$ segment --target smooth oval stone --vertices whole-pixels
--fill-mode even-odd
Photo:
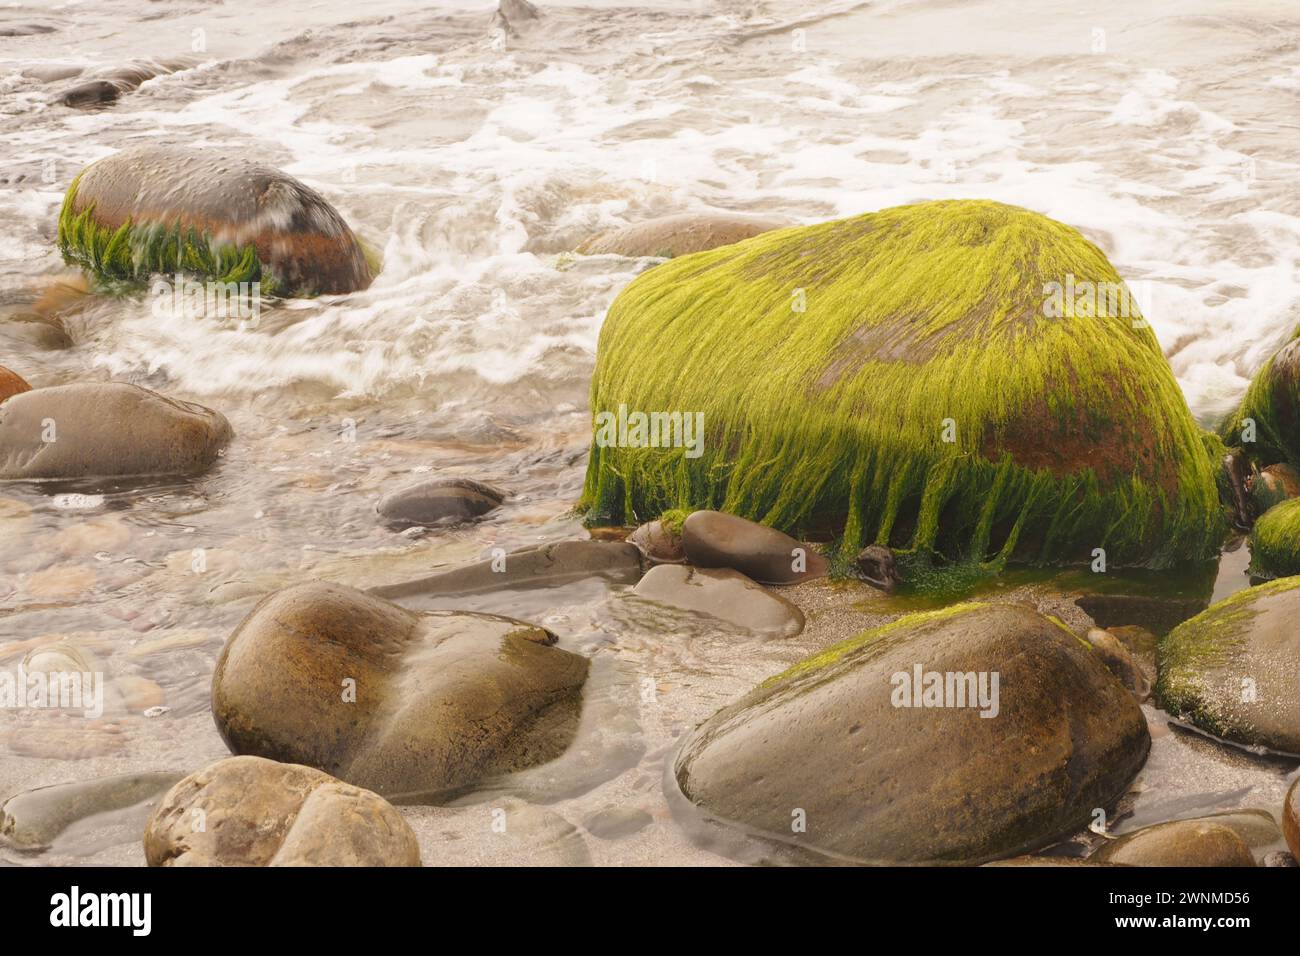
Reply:
[[[644,810],[630,807],[609,807],[588,815],[583,821],[584,828],[595,837],[606,840],[616,840],[635,834],[653,822],[651,815]]]
[[[686,559],[681,535],[664,526],[663,522],[657,519],[637,527],[626,540],[633,545],[651,562],[657,564],[667,563],[676,564],[683,563]]]
[[[63,224],[92,209],[90,220],[102,232],[111,235],[129,221],[133,237],[152,231],[192,230],[212,248],[256,249],[264,291],[298,295],[346,293],[367,287],[373,277],[360,244],[342,217],[320,194],[280,170],[221,150],[202,150],[149,144],[124,150],[85,167],[68,193],[61,216],[60,245],[66,258],[98,271],[105,267],[105,257],[90,254],[82,235],[66,233]],[[146,265],[158,266],[134,255],[133,275]],[[181,271],[185,263],[174,262],[170,267]]]
[[[585,255],[612,254],[631,257],[657,257],[670,258],[732,244],[786,225],[779,222],[737,215],[692,213],[663,217],[607,231],[583,242],[576,251]]]
[[[739,572],[727,568],[711,569],[665,564],[651,568],[633,590],[638,597],[692,612],[710,615],[727,623],[767,637],[794,637],[802,631],[805,621],[802,611],[790,601],[768,590]]]
[[[226,758],[184,778],[171,788],[152,815],[144,832],[144,850],[149,866],[420,866],[419,847],[413,831],[397,809],[373,792],[343,783],[311,767],[281,763],[250,756]],[[203,828],[194,825],[201,818]]]
[[[1096,861],[1151,867],[1249,867],[1257,865],[1250,846],[1233,828],[1209,817],[1158,824],[1135,831],[1102,846],[1092,857]]]
[[[1156,695],[1167,712],[1223,739],[1291,754],[1300,754],[1300,632],[1300,577],[1287,577],[1237,592],[1175,628],[1160,641]]]
[[[31,386],[21,377],[7,368],[0,366],[0,402],[4,401],[13,395],[31,390]]]
[[[829,564],[820,553],[778,530],[726,513],[705,510],[692,512],[683,523],[683,545],[687,558],[699,568],[732,568],[759,582],[769,584],[789,584],[824,576]],[[796,563],[801,559],[803,570],[796,570]]]
[[[641,555],[633,545],[620,541],[577,540],[558,542],[508,553],[503,559],[489,559],[406,582],[370,588],[368,593],[386,598],[439,595],[471,595],[500,590],[549,587],[584,578],[599,577],[615,583],[633,584],[640,578],[642,569]]]
[[[1291,853],[1300,860],[1300,777],[1291,786],[1285,798],[1282,815],[1284,836]]]
[[[187,62],[160,63],[152,61],[139,61],[113,68],[98,74],[59,95],[56,100],[59,104],[75,108],[86,108],[115,102],[122,93],[133,91],[146,81],[155,77],[172,73],[190,66]]]
[[[0,834],[19,846],[34,848],[48,845],[73,823],[91,816],[133,806],[158,797],[184,776],[179,772],[148,772],[112,776],[39,788],[22,792],[8,799],[0,809]]]
[[[40,479],[195,474],[209,467],[232,437],[231,427],[223,415],[197,404],[175,400],[137,386],[123,383],[75,384],[36,389],[15,395],[0,405],[0,479]]]
[[[259,603],[232,634],[218,660],[212,683],[212,708],[217,727],[233,752],[316,767],[343,780],[388,796],[437,802],[486,778],[548,761],[565,750],[576,726],[588,660],[553,646],[556,637],[540,627],[493,615],[454,611],[417,613],[346,586],[313,581],[276,592]]]
[[[1034,851],[1085,826],[1095,808],[1113,805],[1142,766],[1151,742],[1140,706],[1089,649],[1061,625],[1025,606],[970,603],[907,616],[838,644],[773,677],[702,724],[685,742],[673,770],[683,795],[711,818],[808,852],[872,863],[977,863]],[[802,811],[805,832],[791,832],[795,811]]]
[[[467,521],[487,513],[500,506],[505,497],[504,493],[490,486],[466,478],[445,478],[427,480],[392,493],[381,499],[377,507],[378,513],[394,526],[429,526]]]

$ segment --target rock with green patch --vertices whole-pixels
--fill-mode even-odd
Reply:
[[[675,259],[637,276],[613,302],[601,331],[590,399],[594,423],[625,409],[703,414],[704,436],[699,448],[664,447],[662,443],[593,443],[583,496],[590,520],[634,524],[677,507],[720,509],[789,532],[830,525],[842,529],[841,555],[847,562],[870,542],[890,546],[909,565],[960,562],[997,566],[1012,557],[1043,564],[1091,559],[1103,547],[1109,565],[1163,566],[1215,556],[1227,525],[1217,489],[1222,444],[1198,430],[1152,330],[1132,311],[1097,307],[1097,297],[1056,295],[1058,287],[1125,289],[1105,255],[1074,229],[1032,212],[990,201],[942,201],[894,208],[850,219],[770,232],[733,245]]]
[[[1285,462],[1300,465],[1300,338],[1294,338],[1268,360],[1256,374],[1238,408],[1224,420],[1218,433],[1226,446],[1239,448],[1259,467]]]
[[[1300,497],[1300,469],[1285,463],[1278,463],[1264,468],[1251,479],[1250,486],[1251,507],[1256,515],[1263,515],[1274,506],[1290,499]]]
[[[774,677],[703,723],[684,744],[673,769],[682,793],[713,820],[733,824],[787,846],[837,858],[876,863],[979,863],[1033,851],[1087,825],[1095,808],[1111,806],[1125,791],[1145,760],[1151,740],[1139,705],[1083,641],[1052,619],[1021,605],[967,603],[907,616],[844,641]]]
[[[417,613],[346,586],[313,581],[276,592],[259,603],[232,634],[218,660],[212,682],[212,708],[217,727],[233,752],[315,767],[342,780],[396,798],[439,803],[481,781],[554,759],[566,749],[576,729],[588,660],[554,646],[557,638],[543,628],[495,615],[455,611]]]
[[[353,292],[369,285],[374,271],[350,227],[320,194],[277,169],[222,151],[152,145],[129,148],[91,164],[79,173],[66,194],[58,221],[58,243],[65,260],[106,279],[145,280],[155,274],[189,273],[227,283],[258,282],[263,294],[310,295]]]
[[[123,383],[80,383],[29,390],[13,396],[0,405],[0,478],[25,480],[197,474],[213,464],[234,433],[224,415],[197,404],[176,400],[137,386]]]
[[[1300,755],[1300,631],[1294,623],[1300,618],[1300,577],[1287,577],[1235,593],[1175,628],[1160,641],[1156,694],[1164,710],[1214,735],[1241,744]]]
[[[248,756],[226,758],[180,780],[165,795],[149,820],[144,833],[144,851],[149,866],[420,866],[419,847],[413,831],[397,809],[374,792],[341,782],[313,768]]]
[[[725,214],[682,214],[653,219],[608,231],[584,241],[576,251],[585,255],[612,254],[633,257],[654,257],[671,258],[732,244],[781,227],[781,223],[757,218]]]
[[[1249,540],[1251,558],[1249,569],[1251,577],[1268,580],[1300,574],[1300,498],[1284,501],[1272,507],[1257,520],[1252,528]]]

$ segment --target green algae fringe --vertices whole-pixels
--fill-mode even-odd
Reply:
[[[1254,578],[1269,579],[1291,576],[1300,573],[1300,498],[1294,498],[1280,503],[1269,509],[1254,524],[1249,541],[1251,556],[1249,571]]]
[[[1089,560],[1093,548],[1105,548],[1107,564],[1161,568],[1216,555],[1227,526],[1218,491],[1220,442],[1198,430],[1154,334],[1138,315],[1093,315],[1068,303],[1060,318],[1043,313],[1044,283],[1066,278],[1123,285],[1105,256],[1073,229],[1034,213],[992,201],[953,201],[899,207],[846,220],[780,230],[655,266],[630,283],[612,304],[600,336],[591,392],[592,414],[629,410],[704,412],[705,442],[697,458],[680,448],[592,446],[581,505],[590,523],[636,524],[672,509],[718,509],[791,532],[832,523],[842,561],[870,543],[892,546],[911,574],[927,568],[998,570],[1011,558],[1039,565]],[[1009,444],[1074,450],[1061,459],[1020,464],[1006,449]],[[945,419],[956,423],[955,441],[944,441]]]

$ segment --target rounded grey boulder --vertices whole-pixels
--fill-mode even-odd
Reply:
[[[444,478],[423,481],[385,496],[377,505],[377,512],[391,525],[397,527],[429,526],[467,521],[481,516],[500,506],[505,497],[504,493],[488,485],[467,478]]]

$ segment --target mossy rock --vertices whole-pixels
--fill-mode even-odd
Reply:
[[[340,215],[320,194],[275,168],[216,152],[175,147],[147,146],[125,150],[89,165],[77,175],[65,196],[58,221],[58,244],[65,260],[108,280],[144,280],[155,274],[188,273],[225,282],[260,282],[261,293],[300,296],[356,291],[369,285],[374,273],[363,248]]]
[[[1300,574],[1300,499],[1290,499],[1272,507],[1257,520],[1251,532],[1249,541],[1251,556],[1249,571],[1253,577],[1268,580]]]
[[[1222,424],[1219,434],[1226,446],[1241,448],[1251,460],[1261,467],[1281,462],[1300,464],[1300,339],[1293,339],[1265,363],[1253,379],[1240,405]]]
[[[1294,622],[1300,614],[1300,577],[1287,577],[1235,593],[1175,628],[1160,641],[1158,656],[1157,698],[1164,710],[1222,739],[1249,746],[1259,746],[1285,753],[1300,754],[1300,641],[1300,633]]]
[[[682,795],[699,809],[682,817],[689,826],[695,813],[720,840],[737,831],[761,836],[778,851],[878,864],[977,863],[1036,850],[1086,826],[1097,807],[1109,807],[1124,794],[1149,753],[1150,737],[1140,706],[1087,645],[1058,622],[1022,605],[965,603],[934,611],[911,614],[833,646],[777,675],[703,723],[684,743],[672,770]]]
[[[632,525],[674,508],[723,510],[790,532],[830,524],[842,530],[839,557],[848,561],[869,543],[891,546],[910,567],[953,562],[997,568],[1010,558],[1044,565],[1089,559],[1094,548],[1105,548],[1108,564],[1162,567],[1215,555],[1227,526],[1217,487],[1222,443],[1198,429],[1153,333],[1137,316],[1096,315],[1069,301],[1058,318],[1046,314],[1047,283],[1123,283],[1101,251],[1069,227],[1024,209],[988,201],[943,201],[898,207],[845,220],[769,232],[727,247],[674,259],[639,276],[615,299],[602,329],[591,393],[593,416],[620,410],[704,413],[704,448],[629,447],[593,441],[583,498],[590,520]]]

